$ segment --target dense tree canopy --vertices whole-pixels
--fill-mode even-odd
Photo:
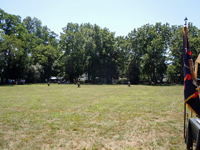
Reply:
[[[62,76],[65,80],[69,80],[72,82],[84,73],[88,74],[88,82],[95,83],[112,83],[113,79],[125,79],[130,81],[135,84],[142,83],[162,83],[164,77],[169,83],[183,83],[183,77],[182,53],[183,45],[183,26],[181,26],[157,23],[154,25],[146,24],[139,28],[133,30],[126,36],[120,36],[116,37],[114,32],[110,32],[108,28],[102,28],[95,24],[85,23],[86,24],[68,23],[63,29],[63,31],[59,37],[55,32],[50,30],[47,26],[42,26],[42,21],[36,18],[27,17],[22,20],[20,16],[9,14],[0,9],[0,73],[1,83],[7,83],[9,79],[25,79],[28,83],[44,82],[52,76]],[[188,34],[190,45],[193,55],[194,60],[196,59],[200,51],[200,30],[191,23],[188,23]]]

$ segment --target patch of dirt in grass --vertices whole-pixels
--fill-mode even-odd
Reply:
[[[13,131],[9,130],[4,137],[4,140],[8,141],[6,148],[17,149],[18,145],[33,149],[37,148],[42,149],[72,149],[76,150],[89,149],[133,149],[168,149],[172,145],[178,145],[176,138],[171,138],[172,136],[176,137],[176,132],[174,133],[174,129],[169,130],[170,126],[173,126],[173,120],[166,121],[169,118],[159,117],[153,117],[151,114],[149,117],[143,116],[139,117],[135,117],[128,120],[119,120],[117,117],[112,123],[106,122],[88,122],[88,125],[83,125],[78,128],[74,127],[75,128],[70,127],[69,130],[62,129],[58,129],[53,132],[52,130],[44,130],[40,133],[34,129],[32,132],[26,134],[27,128],[22,130]],[[165,131],[165,128],[168,129],[168,132]],[[36,147],[34,147],[35,143]]]
[[[67,148],[72,149],[118,149],[133,149],[131,148],[140,149],[165,149],[169,148],[170,142],[169,144],[170,137],[174,136],[176,133],[173,134],[173,131],[167,133],[162,131],[163,127],[164,129],[168,123],[165,118],[159,117],[161,118],[153,117],[147,117],[146,120],[141,117],[135,117],[134,120],[120,121],[114,126],[112,124],[104,123],[97,123],[97,126],[92,125],[88,128],[77,129],[75,130],[71,129],[67,131],[63,129],[56,131],[55,136],[57,140],[50,144],[47,143],[42,145],[41,149],[49,149],[53,148],[58,149],[63,149]],[[98,126],[99,125],[102,127],[98,128]],[[177,144],[172,141],[171,143]],[[91,122],[94,124],[96,122]],[[108,126],[111,125],[111,127]]]

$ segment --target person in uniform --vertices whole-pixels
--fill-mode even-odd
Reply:
[[[131,82],[129,80],[128,82],[128,87],[132,86],[131,85]]]

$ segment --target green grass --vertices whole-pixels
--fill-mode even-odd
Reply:
[[[34,84],[31,85],[0,86],[0,149],[79,149],[91,150],[102,149],[108,150],[111,149],[128,149],[132,150],[143,149],[173,149],[182,150],[186,148],[183,137],[183,86],[153,86],[132,85],[130,88],[125,85],[81,85],[81,89],[74,85],[61,85],[53,84],[49,87],[45,84]]]

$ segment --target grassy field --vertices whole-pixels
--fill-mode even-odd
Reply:
[[[186,147],[183,137],[183,86],[154,86],[132,85],[130,88],[125,85],[81,85],[81,89],[74,85],[61,85],[53,84],[49,87],[45,84],[31,85],[0,86],[0,149],[12,149],[16,150],[29,149],[77,149],[75,150],[115,149],[122,150],[120,149],[135,150],[141,149],[148,150],[152,150],[156,149],[160,150],[165,149],[184,150]]]

